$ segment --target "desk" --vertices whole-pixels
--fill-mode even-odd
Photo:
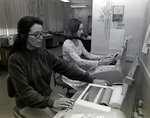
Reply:
[[[46,48],[46,49],[52,47],[57,47],[59,44],[59,42],[56,36],[50,35],[52,36],[47,36],[43,37],[43,41],[41,47]]]

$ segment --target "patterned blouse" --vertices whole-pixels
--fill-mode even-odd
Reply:
[[[64,43],[62,48],[63,58],[70,63],[71,63],[77,66],[82,65],[91,67],[96,66],[98,66],[98,60],[102,59],[101,58],[101,56],[99,55],[95,55],[90,53],[84,48],[83,43],[79,40],[78,39],[72,40],[67,39]],[[83,55],[88,59],[83,59],[82,60],[81,55]],[[77,46],[75,45],[76,42]],[[74,42],[75,40],[75,43]]]

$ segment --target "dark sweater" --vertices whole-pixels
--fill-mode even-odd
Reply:
[[[78,80],[88,82],[93,82],[94,77],[90,77],[88,73],[84,73],[73,66],[68,64],[67,62],[60,58],[50,51],[45,49],[40,49],[32,50],[24,49],[22,50],[14,53],[10,56],[8,64],[8,70],[14,87],[17,93],[15,97],[16,99],[16,105],[20,108],[24,108],[22,107],[29,106],[35,108],[43,108],[47,107],[47,103],[49,99],[49,96],[52,91],[51,87],[50,86],[50,80],[52,73],[53,70],[64,75],[69,78],[74,80]],[[53,105],[54,100],[51,100],[51,108]]]

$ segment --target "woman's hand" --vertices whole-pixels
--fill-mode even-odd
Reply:
[[[94,84],[107,85],[109,84],[108,81],[99,79],[94,79],[93,82]]]
[[[102,60],[110,58],[113,58],[114,56],[115,55],[107,54],[109,55],[105,55],[101,56],[101,58]]]
[[[60,109],[58,108],[63,108],[72,109],[72,108],[74,104],[74,99],[66,98],[60,98],[56,100],[55,99],[53,106],[53,108]]]
[[[104,65],[108,65],[114,61],[116,59],[112,57],[110,58],[106,58],[108,59],[101,60],[98,62],[98,66]]]

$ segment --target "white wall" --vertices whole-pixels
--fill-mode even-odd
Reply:
[[[112,0],[112,5],[124,5],[124,16],[123,21],[122,23],[126,25],[122,28],[125,29],[125,33],[124,36],[127,37],[130,35],[134,36],[133,37],[133,39],[129,41],[127,55],[132,56],[133,56],[140,51],[139,50],[140,41],[143,35],[144,18],[145,12],[146,0]],[[99,13],[101,6],[102,8],[103,1],[101,0],[93,0],[92,22],[92,42],[91,51],[94,53],[98,53],[100,54],[107,53],[105,54],[114,52],[114,50],[109,49],[109,41],[111,40],[106,40],[106,35],[104,32],[104,28],[105,24],[104,22],[100,22],[98,21],[100,13]],[[115,29],[113,22],[111,22],[110,27],[110,32],[111,30],[111,29]]]

